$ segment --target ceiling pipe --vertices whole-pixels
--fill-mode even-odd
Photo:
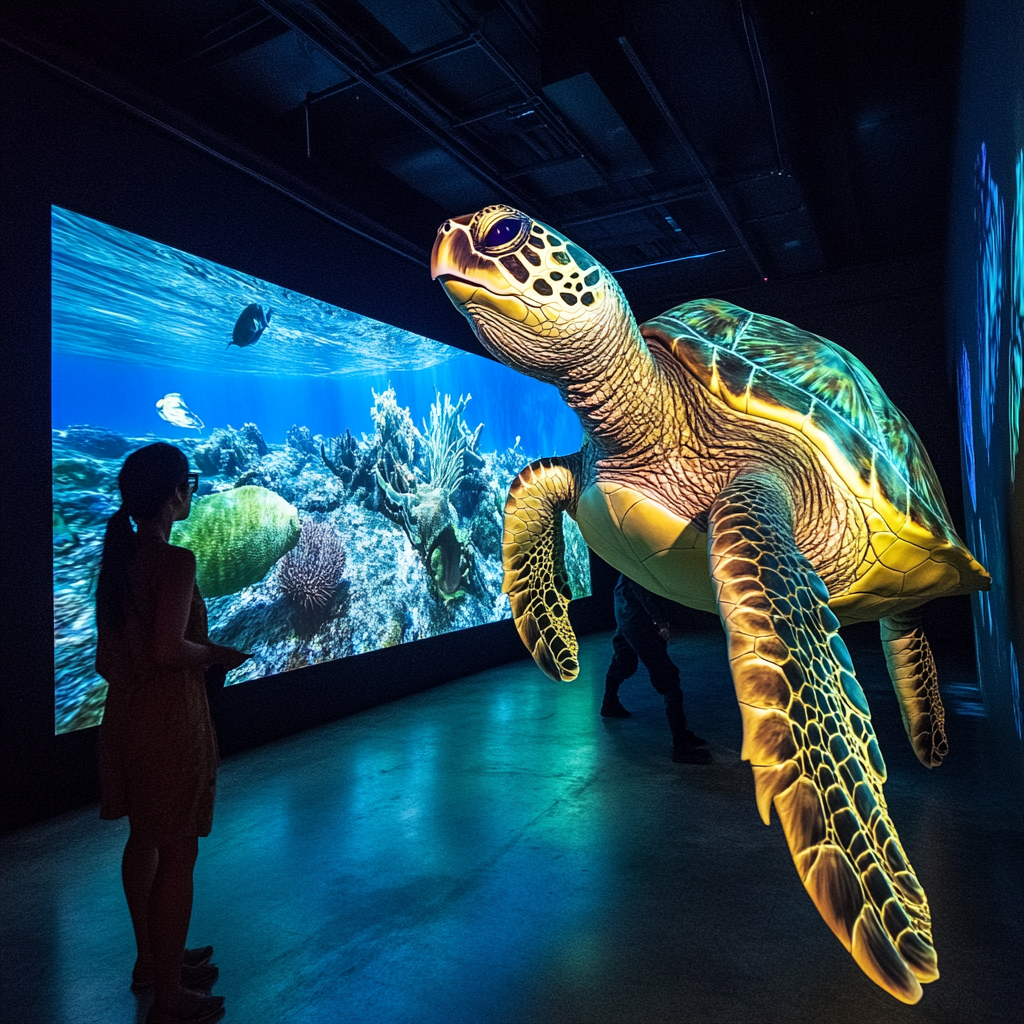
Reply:
[[[702,196],[707,192],[702,184],[662,193],[655,193],[653,197],[641,201],[627,203],[606,207],[590,215],[572,218],[560,222],[561,227],[573,227],[589,224],[642,212],[652,208]]]
[[[154,97],[143,93],[106,73],[54,53],[44,52],[53,48],[38,46],[36,42],[8,36],[0,37],[0,43],[18,54],[72,82],[94,96],[169,134],[281,194],[334,224],[419,265],[429,266],[429,253],[401,236],[258,155],[231,141],[179,111],[172,110]]]
[[[567,219],[560,222],[561,227],[571,227],[584,225],[640,212],[663,205],[667,205],[705,195],[706,191],[703,184],[690,186],[666,192],[656,193],[649,199],[606,207],[590,215]],[[773,171],[743,178],[744,183],[777,176]]]
[[[200,49],[174,63],[157,69],[153,77],[157,80],[177,77],[185,73],[193,73],[215,67],[253,48],[264,44],[285,33],[287,29],[268,13],[256,6],[230,19],[204,34],[205,45]]]
[[[753,71],[768,111],[779,173],[783,173],[784,168],[772,101],[766,73],[753,19],[748,17],[743,0],[739,0],[740,11]]]
[[[583,158],[602,180],[607,181],[608,177],[606,170],[565,122],[558,111],[549,103],[544,95],[534,90],[517,69],[490,41],[485,34],[472,24],[452,0],[438,0],[448,15],[479,47],[491,61],[520,92],[526,101],[541,112],[549,128],[563,146]]]
[[[767,277],[741,229],[702,161],[665,101],[651,77],[630,44],[627,38],[623,36],[617,40],[668,125],[702,178],[705,187],[715,201],[736,236],[748,258],[762,281],[767,281]]]
[[[347,51],[353,47],[352,40],[328,12],[311,0],[259,0],[260,4],[298,35],[320,50],[344,71],[375,95],[392,107],[428,136],[441,148],[467,167],[470,172],[484,181],[515,206],[527,212],[533,204],[530,199],[503,180],[504,172],[475,150],[447,134],[423,112],[413,108],[409,101],[418,99],[407,89],[400,97],[378,80],[376,71],[366,64],[365,56],[357,57]]]
[[[453,41],[448,41],[415,53],[406,58],[374,71],[375,75],[385,75],[409,68],[413,68],[437,59],[459,53],[477,46],[477,40],[468,35]]]

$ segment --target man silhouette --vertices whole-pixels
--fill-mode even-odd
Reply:
[[[653,688],[663,697],[666,715],[673,738],[672,760],[677,763],[706,764],[711,761],[711,753],[705,748],[707,741],[697,736],[688,728],[680,685],[679,670],[667,654],[667,642],[670,635],[669,618],[670,602],[656,595],[621,574],[614,590],[614,607],[617,629],[613,639],[613,658],[607,673],[601,713],[602,717],[621,718],[631,717],[618,698],[618,689],[622,682],[633,675],[640,660],[647,667]]]

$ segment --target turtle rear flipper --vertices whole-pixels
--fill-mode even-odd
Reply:
[[[880,628],[889,674],[898,698],[904,726],[916,755],[926,767],[937,767],[949,751],[944,727],[945,715],[939,691],[936,667],[929,643],[921,627],[921,609],[913,610],[881,619]]]
[[[570,681],[578,675],[578,645],[568,617],[568,607],[572,594],[564,564],[563,511],[574,511],[577,493],[576,479],[581,460],[579,454],[570,457],[541,459],[524,469],[512,483],[504,512],[503,561],[504,573],[503,592],[508,594],[517,631],[540,668],[554,681]]]
[[[801,880],[827,924],[871,979],[902,1002],[916,1003],[922,995],[921,983],[938,977],[927,900],[905,856],[886,808],[882,787],[885,769],[871,723],[869,709],[828,601],[829,593],[793,540],[793,511],[786,485],[769,471],[743,473],[724,489],[711,508],[709,552],[712,581],[729,644],[730,664],[744,725],[742,757],[752,762],[759,811],[767,825],[773,800]]]

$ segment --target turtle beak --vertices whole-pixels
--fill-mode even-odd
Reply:
[[[508,293],[508,286],[493,262],[479,255],[474,251],[469,234],[467,218],[456,218],[445,222],[438,231],[431,254],[431,274],[433,279],[439,279],[455,301],[459,301],[453,293],[452,284],[463,285],[457,291],[464,291],[468,285],[470,293],[477,286],[499,294]]]
[[[472,218],[458,218],[447,221],[440,228],[432,250],[431,265],[432,278],[440,282],[456,308],[473,321],[469,306],[487,308],[505,318],[520,322],[527,321],[530,311],[511,284],[507,281],[494,261],[475,252],[470,238],[468,222]]]

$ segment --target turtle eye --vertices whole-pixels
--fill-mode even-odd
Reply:
[[[488,248],[502,246],[513,239],[520,231],[520,222],[514,218],[504,218],[491,227],[483,240],[483,244]]]
[[[480,242],[479,247],[482,251],[492,253],[496,250],[510,250],[528,231],[528,221],[525,225],[523,220],[517,217],[508,216],[500,219],[489,228]]]

